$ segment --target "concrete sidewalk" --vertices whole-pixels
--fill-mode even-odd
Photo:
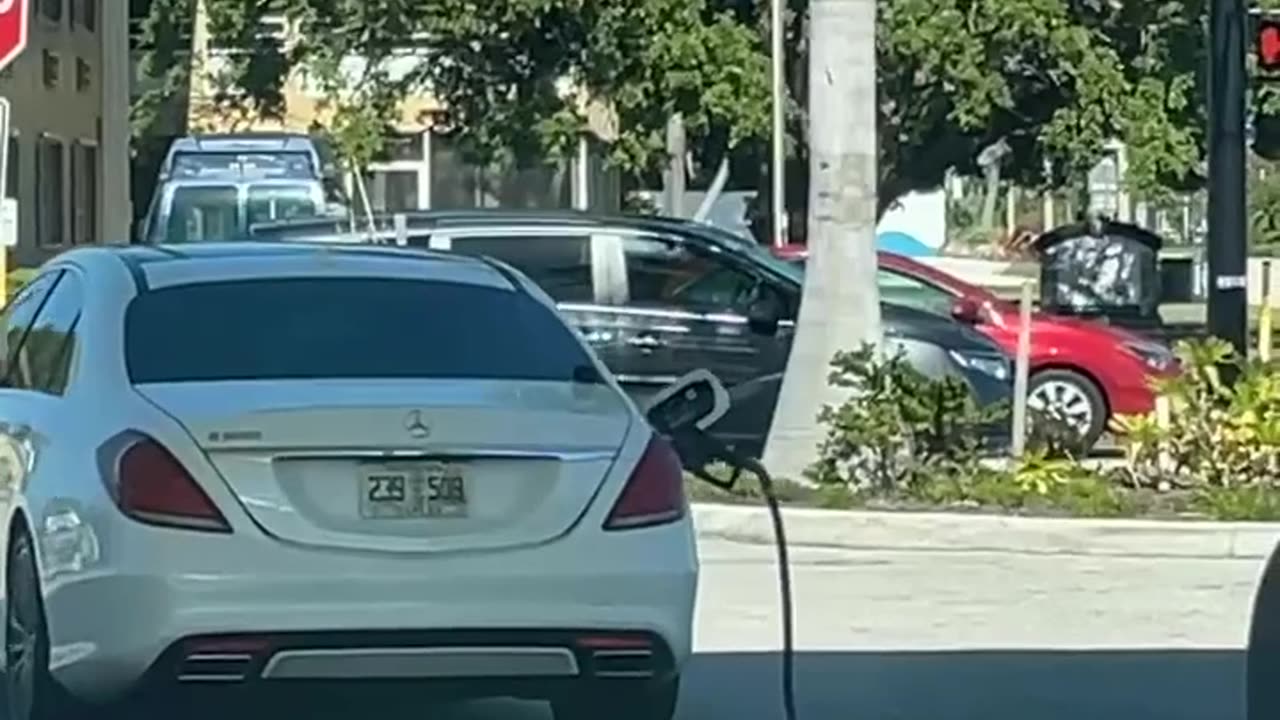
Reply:
[[[858,549],[991,552],[1049,555],[1053,554],[1122,557],[1226,559],[1266,559],[1280,538],[1280,523],[1245,523],[1133,520],[1036,518],[953,513],[924,513],[821,510],[787,508],[782,512],[789,543],[796,545]],[[694,504],[694,518],[699,536],[759,544],[773,544],[772,526],[764,507],[706,504]]]

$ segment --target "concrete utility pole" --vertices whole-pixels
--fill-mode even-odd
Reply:
[[[765,462],[777,476],[798,480],[816,457],[816,449],[824,434],[815,419],[824,403],[839,403],[845,396],[827,385],[831,359],[837,351],[857,349],[864,341],[879,343],[881,332],[875,248],[877,170],[875,33],[877,0],[812,0],[810,4],[809,123],[810,181],[808,231],[809,257],[795,336],[765,452]]]
[[[1245,102],[1246,97],[1245,28],[1248,17],[1244,0],[1211,0],[1209,23],[1210,47],[1209,59],[1208,230],[1207,246],[1210,283],[1208,290],[1207,326],[1210,333],[1231,343],[1243,358],[1248,354],[1247,273],[1247,244]]]

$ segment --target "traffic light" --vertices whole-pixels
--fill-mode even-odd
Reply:
[[[1280,18],[1272,16],[1266,16],[1258,19],[1255,37],[1255,50],[1259,71],[1270,72],[1280,71]]]

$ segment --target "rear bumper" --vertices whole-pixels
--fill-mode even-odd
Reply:
[[[195,636],[173,643],[158,657],[135,688],[132,700],[166,700],[178,694],[218,693],[225,699],[285,693],[305,697],[320,689],[354,692],[373,689],[380,695],[398,688],[437,699],[503,696],[544,699],[582,691],[584,686],[627,685],[668,682],[678,673],[677,660],[662,637],[649,632],[602,633],[588,629],[551,630],[473,630],[325,632]]]
[[[543,647],[551,637],[573,653],[580,673],[565,680],[591,678],[591,666],[570,640],[584,633],[639,633],[651,638],[664,667],[679,668],[690,654],[698,567],[690,521],[667,526],[617,533],[579,531],[547,545],[503,552],[399,557],[299,548],[254,533],[214,536],[130,525],[103,552],[115,548],[118,561],[52,579],[46,590],[54,678],[74,696],[92,702],[117,700],[140,684],[178,679],[171,663],[192,638],[236,636],[262,638],[274,649],[419,647],[419,656],[458,641],[476,646]],[[416,679],[437,679],[424,670]]]

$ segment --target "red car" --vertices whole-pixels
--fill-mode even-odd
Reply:
[[[1093,445],[1105,430],[1111,415],[1151,412],[1155,397],[1148,383],[1152,377],[1176,372],[1177,360],[1165,345],[1123,330],[1095,322],[1035,312],[1032,319],[1031,338],[1029,405],[1066,417]],[[1016,352],[1019,316],[1017,304],[1001,299],[990,291],[907,257],[879,251],[879,285],[883,301],[918,308],[973,324],[1012,355]],[[807,254],[805,246],[793,245],[775,249],[775,255],[801,263]]]

